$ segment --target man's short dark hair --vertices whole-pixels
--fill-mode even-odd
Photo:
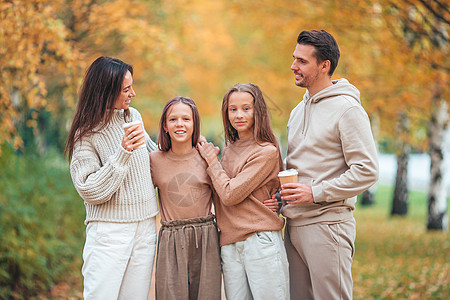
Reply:
[[[327,32],[323,30],[318,31],[316,30],[309,31],[302,31],[299,35],[297,39],[297,43],[303,45],[311,45],[315,47],[314,56],[317,60],[318,64],[326,60],[330,60],[330,66],[329,75],[331,76],[334,72],[338,64],[340,53],[339,48],[336,41],[332,35]]]

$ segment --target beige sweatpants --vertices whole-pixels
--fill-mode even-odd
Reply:
[[[351,273],[351,266],[355,248],[354,245],[356,233],[356,223],[354,218],[343,222],[331,224],[324,224],[320,223],[303,226],[287,226],[285,233],[285,245],[289,262],[290,284],[290,290],[291,298],[296,300],[303,299],[325,300],[334,299],[352,299],[352,295],[353,285]]]
[[[156,285],[156,299],[161,300],[183,300],[196,299],[200,300],[215,299],[220,299],[221,287],[221,272],[218,233],[216,225],[214,221],[214,215],[209,215],[211,216],[163,222],[159,233],[155,275]]]

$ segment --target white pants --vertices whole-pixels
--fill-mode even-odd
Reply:
[[[287,257],[281,233],[281,231],[265,231],[258,232],[250,236],[246,240],[227,245],[221,247],[221,254],[225,291],[227,299],[237,299],[241,300],[254,299],[289,299],[289,270]]]
[[[126,223],[98,222],[90,222],[86,229],[86,241],[83,253],[83,262],[82,273],[84,277],[84,290],[83,295],[86,300],[93,299],[97,300],[104,299],[138,299],[146,300],[148,297],[156,248],[156,219],[154,217],[140,222]]]

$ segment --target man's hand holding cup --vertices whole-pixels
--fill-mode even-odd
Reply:
[[[312,203],[314,202],[311,186],[304,184],[298,183],[298,174],[297,170],[291,169],[279,172],[278,176],[280,180],[281,186],[281,190],[280,192],[282,201],[286,204]]]

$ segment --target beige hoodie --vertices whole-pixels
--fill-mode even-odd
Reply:
[[[339,222],[352,218],[352,211],[355,207],[356,196],[374,184],[378,177],[378,162],[376,149],[368,117],[360,102],[360,94],[357,88],[352,85],[345,79],[333,80],[333,85],[322,90],[312,97],[306,92],[302,101],[292,111],[287,126],[288,148],[286,163],[287,169],[297,169],[299,174],[299,182],[312,186],[312,190],[315,203],[285,205],[281,210],[291,226],[301,226],[320,222],[333,223]]]

